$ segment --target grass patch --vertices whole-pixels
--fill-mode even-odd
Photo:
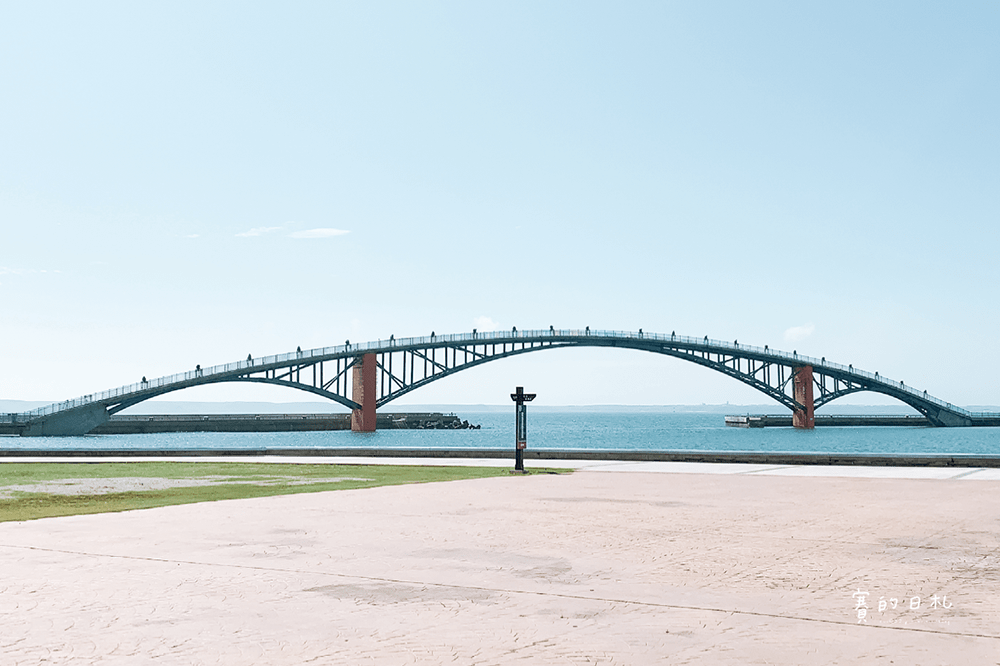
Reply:
[[[78,463],[0,463],[0,522],[28,520],[49,517],[114,512],[200,502],[417,483],[510,476],[508,468],[482,467],[297,464],[228,462],[146,462],[124,463],[82,462]],[[538,469],[531,473],[551,473],[558,470]]]

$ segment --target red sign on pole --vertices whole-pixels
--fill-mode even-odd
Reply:
[[[517,405],[516,412],[516,449],[525,449],[527,440],[526,429],[526,406],[524,403]]]

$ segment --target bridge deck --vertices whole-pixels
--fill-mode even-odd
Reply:
[[[498,359],[549,349],[575,347],[604,347],[644,351],[671,356],[720,372],[755,388],[793,412],[796,427],[812,427],[812,410],[830,401],[858,391],[873,391],[898,399],[922,413],[934,426],[976,426],[975,419],[1000,419],[1000,414],[975,414],[899,381],[843,364],[764,347],[696,337],[625,331],[550,330],[472,333],[385,340],[292,352],[193,370],[96,393],[19,414],[0,415],[0,424],[29,423],[24,435],[71,435],[88,433],[106,421],[108,415],[165,393],[205,384],[240,381],[281,385],[320,395],[354,410],[354,425],[363,430],[374,428],[375,408],[450,374]]]

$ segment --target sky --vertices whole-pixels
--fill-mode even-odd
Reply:
[[[0,399],[61,400],[175,372],[255,356],[373,339],[494,329],[579,328],[656,331],[771,346],[876,371],[959,405],[1000,405],[997,242],[1000,232],[1000,7],[996,2],[419,2],[0,2]],[[765,396],[723,375],[680,361],[633,350],[558,350],[488,364],[409,393],[400,403],[501,404],[521,384],[545,405],[762,403]],[[170,394],[173,399],[302,401],[308,395],[275,387],[225,385]],[[878,403],[874,394],[855,394],[845,402]]]

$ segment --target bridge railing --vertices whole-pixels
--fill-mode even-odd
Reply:
[[[975,413],[930,395],[926,392],[871,372],[809,356],[762,347],[715,339],[641,332],[612,330],[567,329],[530,330],[490,331],[471,333],[438,335],[392,340],[378,340],[358,346],[358,351],[383,350],[391,346],[421,346],[452,343],[491,342],[506,340],[539,341],[559,337],[599,337],[611,339],[629,339],[648,340],[697,346],[708,346],[734,351],[745,351],[784,358],[792,363],[836,370],[867,379],[942,407],[950,411],[968,416],[997,416],[997,414],[982,412]],[[325,355],[330,348],[321,350]]]
[[[749,345],[715,339],[653,333],[610,330],[564,330],[555,329],[547,331],[543,330],[500,332],[500,337],[526,338],[567,337],[600,337],[614,339],[636,339],[721,349],[729,351],[742,351],[783,358],[794,364],[810,365],[816,368],[833,369],[867,379],[945,408],[950,411],[967,416],[997,416],[996,414],[984,412],[975,413],[930,395],[926,391],[922,391],[874,373],[817,358],[753,345]]]
[[[626,331],[591,331],[588,335],[621,338],[651,339],[651,340],[699,346],[709,346],[730,351],[741,351],[762,354],[785,359],[794,364],[810,365],[815,368],[822,368],[838,370],[859,377],[866,378],[882,385],[943,407],[950,411],[969,416],[995,416],[995,414],[983,412],[974,413],[930,395],[926,392],[906,385],[900,381],[895,381],[874,373],[854,368],[853,365],[845,365],[828,361],[824,359],[762,347],[708,338],[707,336],[701,338],[653,333],[641,333]]]
[[[937,405],[950,411],[968,416],[999,416],[991,413],[974,413],[934,397],[909,386],[863,370],[796,353],[708,338],[628,331],[576,329],[548,329],[550,330],[498,331],[438,335],[382,340],[312,349],[267,356],[192,370],[79,397],[21,413],[25,418],[35,418],[78,407],[174,386],[179,388],[189,382],[227,375],[265,367],[287,365],[297,360],[306,361],[351,356],[369,352],[384,352],[396,348],[508,342],[525,342],[550,340],[554,338],[584,338],[629,339],[669,343],[716,350],[749,352],[786,360],[793,364],[811,365],[815,368],[833,369],[872,381]]]

